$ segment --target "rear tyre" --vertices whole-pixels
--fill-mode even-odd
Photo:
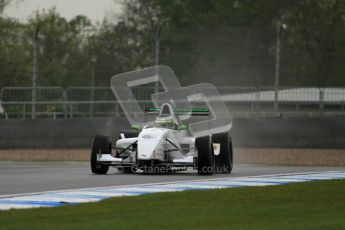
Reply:
[[[212,135],[212,139],[213,143],[221,144],[220,145],[220,151],[218,155],[215,155],[215,171],[216,173],[227,174],[231,173],[233,166],[233,160],[232,143],[228,133],[220,133]]]
[[[111,154],[111,141],[109,137],[110,136],[102,135],[96,135],[93,141],[90,163],[92,173],[97,174],[105,174],[109,171],[109,166],[105,165],[98,164],[98,160],[101,154]]]
[[[211,136],[206,136],[202,137],[196,138],[195,143],[196,148],[198,152],[197,164],[198,172],[199,175],[209,175],[213,174],[214,170],[214,156],[212,144]]]

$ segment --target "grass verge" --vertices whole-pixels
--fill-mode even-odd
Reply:
[[[226,189],[153,194],[135,197],[124,197],[108,199],[101,202],[66,206],[54,208],[41,208],[25,210],[13,210],[0,212],[0,230],[15,229],[102,229],[289,229],[345,229],[345,180],[333,180],[331,181],[319,181],[276,186]]]

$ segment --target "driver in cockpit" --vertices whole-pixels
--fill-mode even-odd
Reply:
[[[174,129],[179,125],[179,122],[178,122],[173,110],[172,106],[169,104],[163,104],[159,113],[159,115],[156,119],[155,123],[160,125],[162,127]]]

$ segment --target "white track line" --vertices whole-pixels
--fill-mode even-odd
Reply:
[[[192,190],[205,189],[213,189],[239,187],[250,186],[268,186],[316,180],[345,179],[345,171],[325,171],[323,172],[314,172],[279,174],[274,174],[257,176],[237,177],[216,178],[208,179],[184,181],[165,182],[142,184],[115,186],[99,187],[51,191],[33,193],[6,195],[0,196],[0,210],[6,210],[14,208],[56,207],[69,203],[80,203],[100,201],[101,200],[112,197],[127,196],[135,196],[159,192],[168,192]]]
[[[137,186],[155,185],[164,184],[170,184],[182,182],[196,182],[201,181],[199,182],[205,181],[234,179],[237,178],[243,178],[242,176],[239,176],[235,177],[228,177],[214,178],[208,179],[186,180],[182,180],[166,182],[147,183],[139,184],[134,184],[124,185],[112,186],[92,187],[77,189],[71,189],[55,190],[51,190],[39,192],[25,193],[12,194],[0,195],[0,199],[5,198],[16,197],[20,196],[33,195],[47,193],[55,193],[73,191],[78,190],[80,191],[94,189],[98,189],[119,188],[123,188]],[[291,173],[271,174],[267,174],[255,176],[246,176],[246,178],[254,178],[269,177],[281,176],[302,175],[309,174],[330,173],[338,173],[343,171],[310,171],[308,172]]]

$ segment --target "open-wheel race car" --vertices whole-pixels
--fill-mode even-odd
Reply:
[[[106,174],[111,166],[115,167],[124,173],[132,173],[141,170],[145,173],[158,173],[183,171],[189,168],[197,169],[199,175],[210,175],[214,173],[231,173],[233,165],[233,155],[231,138],[227,132],[199,137],[195,137],[191,136],[187,129],[176,116],[181,110],[174,108],[169,103],[165,103],[159,108],[151,108],[145,109],[145,113],[158,116],[153,124],[142,127],[133,127],[128,131],[122,131],[117,140],[112,140],[112,138],[106,135],[96,135],[93,142],[91,156],[91,171],[96,174]],[[192,116],[207,116],[209,112],[208,109],[199,108],[190,110]]]

